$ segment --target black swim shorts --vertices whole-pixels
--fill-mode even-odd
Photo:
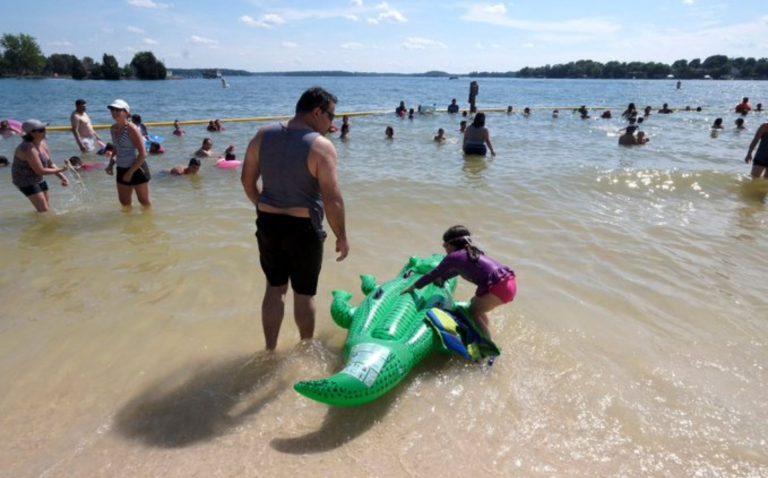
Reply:
[[[768,167],[768,152],[767,150],[766,154],[756,154],[753,161],[753,165],[755,166]],[[768,138],[766,138],[765,141],[768,141]]]
[[[257,210],[256,233],[260,255],[260,264],[269,284],[275,287],[283,286],[290,280],[292,289],[295,293],[312,296],[316,295],[318,280],[322,264],[323,244],[309,218],[300,218],[286,215],[269,213]]]
[[[20,191],[27,197],[33,195],[43,192],[47,192],[49,189],[46,181],[41,181],[41,182],[28,186],[17,186]]]
[[[467,144],[464,148],[464,153],[468,155],[486,155],[487,149],[484,144]]]
[[[116,167],[116,180],[118,184],[130,186],[135,186],[143,184],[147,182],[151,179],[149,168],[145,161],[138,170],[134,172],[130,182],[124,182],[123,177],[130,168],[126,168]]]

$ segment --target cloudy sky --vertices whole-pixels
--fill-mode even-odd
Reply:
[[[36,38],[45,54],[68,53],[100,59],[104,52],[115,55],[121,64],[129,62],[137,51],[152,50],[169,68],[202,67],[234,68],[255,71],[334,70],[413,73],[437,69],[459,74],[474,71],[514,71],[526,66],[563,63],[580,59],[632,61],[656,61],[671,63],[678,59],[706,58],[711,55],[768,57],[768,3],[764,0],[678,0],[612,1],[606,0],[482,2],[455,0],[216,0],[83,0],[72,2],[56,0],[3,0],[0,33],[27,33]]]

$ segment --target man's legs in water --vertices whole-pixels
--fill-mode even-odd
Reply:
[[[294,311],[295,321],[299,330],[301,340],[311,339],[313,336],[315,324],[315,310],[314,295],[309,295],[299,294],[294,291]]]
[[[281,325],[284,315],[285,301],[285,297],[288,288],[288,284],[280,286],[272,286],[267,284],[262,304],[262,322],[267,351],[273,351],[276,347]]]

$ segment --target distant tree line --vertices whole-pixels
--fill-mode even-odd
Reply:
[[[87,56],[80,59],[73,55],[55,53],[47,57],[43,55],[39,46],[32,36],[24,34],[15,35],[11,34],[3,34],[0,40],[0,77],[7,76],[19,77],[30,76],[70,76],[74,79],[113,80],[118,80],[122,78],[133,78],[151,80],[166,78],[167,72],[164,64],[155,58],[154,54],[148,51],[136,53],[131,62],[120,67],[115,57],[107,53],[103,54],[101,64]]]
[[[712,55],[702,62],[699,58],[691,60],[680,59],[670,65],[656,62],[625,62],[611,61],[604,63],[588,60],[581,60],[564,64],[548,65],[540,67],[526,67],[516,72],[473,72],[468,76],[484,77],[560,78],[630,79],[659,79],[666,78],[670,75],[680,79],[756,79],[763,80],[768,79],[768,58],[730,58],[724,55]]]

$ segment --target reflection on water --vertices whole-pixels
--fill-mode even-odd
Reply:
[[[748,203],[757,204],[766,204],[766,196],[768,196],[768,180],[760,178],[758,179],[754,179],[742,181],[738,189],[743,200]]]
[[[483,172],[488,169],[488,160],[483,156],[470,155],[472,156],[464,156],[464,164],[463,162],[462,170],[465,174],[468,184],[474,187],[483,186],[484,183],[483,178]]]

